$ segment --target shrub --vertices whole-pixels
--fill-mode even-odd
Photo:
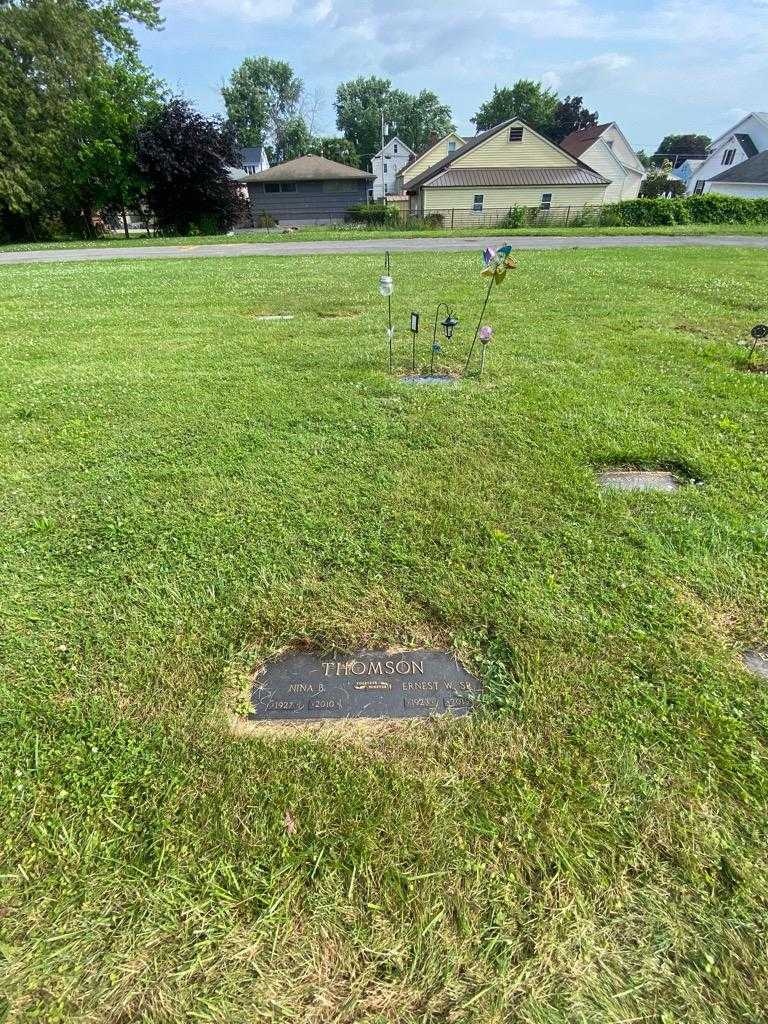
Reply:
[[[512,229],[525,227],[527,219],[527,212],[525,208],[515,206],[509,210],[507,214],[498,222],[498,227]]]
[[[277,226],[279,222],[276,218],[266,211],[267,210],[262,209],[256,218],[255,226],[258,228],[265,228],[269,229]]]
[[[444,217],[442,213],[436,212],[425,215],[424,220],[425,227],[432,229],[438,229],[444,227]]]
[[[368,226],[383,226],[396,225],[401,221],[398,209],[394,206],[376,203],[377,204],[356,204],[348,209],[344,219],[348,222],[362,224]]]
[[[604,207],[603,224],[613,223],[623,226],[658,226],[695,223],[706,224],[768,223],[768,199],[754,199],[710,193],[693,195],[682,198],[641,198],[623,201]]]

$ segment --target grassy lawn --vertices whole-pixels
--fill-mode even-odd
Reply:
[[[644,228],[640,227],[581,227],[577,228],[551,227],[509,229],[505,228],[479,227],[470,229],[410,230],[366,229],[324,227],[310,228],[284,233],[278,229],[269,233],[260,231],[242,232],[232,235],[157,237],[134,236],[129,239],[114,237],[92,241],[63,241],[6,245],[0,245],[0,251],[26,251],[67,248],[88,248],[183,245],[232,244],[251,242],[270,244],[292,241],[365,240],[373,238],[466,237],[558,236],[675,235],[768,235],[768,224],[698,224],[681,226]]]
[[[726,1024],[761,1021],[768,1001],[766,831],[767,685],[741,669],[738,651],[767,642],[768,378],[737,372],[749,327],[766,317],[768,252],[705,249],[525,252],[488,316],[496,331],[485,378],[446,388],[409,388],[387,374],[377,256],[48,265],[0,269],[3,482],[0,545],[0,1021],[95,1024],[510,1024]],[[437,644],[458,649],[488,683],[487,710],[474,719],[325,732],[234,734],[226,711],[237,710],[248,672],[265,657],[301,641],[321,648]],[[411,308],[430,320],[436,299],[453,298],[462,322],[453,350],[458,365],[482,297],[477,255],[467,253],[394,258],[402,362]],[[677,465],[696,479],[674,495],[599,493],[592,468],[613,462]],[[266,313],[295,313],[295,321],[259,322]]]

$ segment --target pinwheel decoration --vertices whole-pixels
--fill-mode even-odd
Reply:
[[[507,271],[517,267],[517,262],[511,254],[511,246],[507,244],[495,251],[489,247],[485,249],[483,254],[484,266],[480,276],[492,278],[498,286],[504,281]]]

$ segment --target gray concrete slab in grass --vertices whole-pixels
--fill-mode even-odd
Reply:
[[[751,672],[767,680],[768,680],[768,651],[749,650],[742,653],[742,661],[745,667]]]
[[[671,472],[655,470],[611,470],[601,471],[598,475],[598,481],[602,488],[608,490],[637,491],[656,491],[669,493],[676,491],[681,484]]]

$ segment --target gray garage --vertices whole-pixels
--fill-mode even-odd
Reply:
[[[369,183],[375,178],[371,173],[315,155],[309,155],[279,164],[244,179],[248,189],[253,225],[258,226],[261,214],[267,214],[284,226],[298,226],[342,221],[350,206],[367,201]]]

